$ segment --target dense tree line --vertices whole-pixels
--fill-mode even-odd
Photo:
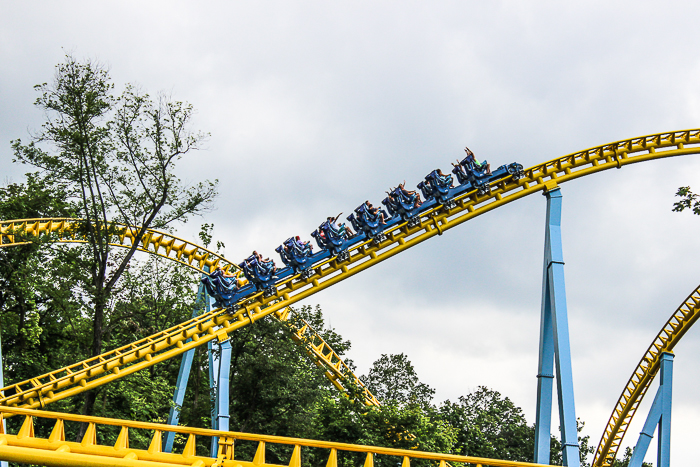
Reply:
[[[54,84],[39,86],[38,105],[50,115],[42,132],[30,144],[13,143],[17,160],[35,166],[39,172],[28,173],[24,181],[0,186],[0,219],[55,217],[78,217],[88,220],[81,228],[89,243],[82,245],[66,245],[28,237],[26,245],[0,249],[0,320],[6,384],[24,380],[132,342],[188,319],[197,305],[195,298],[199,278],[197,273],[156,257],[134,255],[135,249],[119,250],[108,246],[109,228],[93,228],[111,221],[168,229],[172,222],[206,211],[216,191],[214,182],[184,188],[172,173],[172,163],[195,147],[203,136],[188,129],[191,106],[161,98],[154,101],[130,87],[119,98],[112,97],[108,74],[99,66],[69,58],[58,67]],[[382,409],[370,408],[338,393],[292,338],[288,326],[269,317],[232,334],[230,425],[232,430],[524,461],[533,459],[534,428],[509,398],[483,386],[455,401],[434,402],[435,391],[420,380],[406,354],[380,356],[362,379],[382,403]],[[170,408],[180,359],[172,359],[79,396],[55,403],[49,409],[117,418],[164,422]],[[211,396],[209,389],[207,347],[198,347],[180,420],[184,425],[210,427]],[[343,357],[352,345],[325,323],[321,309],[306,306],[297,310]],[[286,463],[291,452],[282,446],[270,446],[268,462]],[[307,465],[322,465],[327,454],[310,450],[303,460]],[[237,457],[251,457],[256,446],[243,442],[236,446]],[[338,460],[345,466],[362,464],[361,456],[345,453]],[[114,442],[118,433],[105,428],[98,433],[99,442]],[[131,443],[135,447],[147,447],[146,434],[133,433]],[[84,427],[68,424],[68,437],[80,439]],[[561,462],[559,441],[552,437],[553,463]],[[206,224],[200,236],[208,244],[211,240],[211,226]],[[377,465],[395,465],[395,460],[377,457]],[[587,437],[582,440],[582,457],[590,454]],[[8,420],[9,429],[17,429],[18,416]],[[39,425],[37,431],[46,435],[49,427]],[[209,446],[201,445],[197,452],[205,453]],[[149,183],[158,189],[149,193]]]

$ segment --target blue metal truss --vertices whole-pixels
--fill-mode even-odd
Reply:
[[[184,353],[182,358],[173,399],[173,403],[168,417],[167,424],[173,425],[177,425],[179,421],[180,413],[184,399],[193,360],[195,349],[191,349]],[[200,282],[196,301],[196,305],[192,315],[193,318],[204,312],[205,313],[209,312],[211,307],[210,303],[210,299],[202,282]],[[165,437],[164,452],[172,452],[175,432],[166,432]],[[210,361],[210,385],[213,384],[211,376],[211,360]],[[211,342],[209,342],[209,354],[211,359]],[[209,272],[208,266],[204,266],[205,271]],[[185,342],[190,342],[190,338]]]
[[[657,467],[670,467],[670,439],[672,395],[673,361],[674,355],[669,352],[662,352],[660,367],[660,385],[645,423],[633,452],[629,467],[641,467],[657,425],[659,434],[657,456]]]
[[[550,464],[550,449],[552,396],[554,372],[556,366],[556,373],[559,413],[563,451],[563,465],[571,467],[580,467],[580,461],[574,399],[570,344],[569,339],[561,228],[561,214],[562,196],[559,186],[554,187],[545,192],[547,203],[541,318],[538,375],[537,406],[534,463]]]

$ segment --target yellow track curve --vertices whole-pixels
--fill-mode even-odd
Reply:
[[[659,369],[660,360],[662,352],[670,352],[690,328],[700,317],[700,285],[688,297],[672,315],[652,342],[632,374],[615,406],[602,437],[595,454],[593,465],[597,467],[607,467],[612,465],[620,445],[628,427],[637,409]]]
[[[205,266],[212,270],[219,266],[226,271],[239,269],[236,265],[228,261],[224,257],[205,248],[167,233],[148,228],[137,250],[166,258],[188,266],[204,273]],[[84,220],[68,218],[50,218],[48,219],[28,219],[0,221],[0,248],[5,247],[30,244],[32,239],[45,237],[50,241],[76,243],[86,243],[85,239],[79,236],[76,232],[79,225]],[[110,226],[116,226],[118,232],[109,244],[116,247],[131,248],[140,227],[132,227],[121,224],[114,223]]]
[[[693,129],[644,136],[616,142],[578,152],[525,169],[525,176],[516,182],[510,176],[493,183],[491,192],[481,195],[474,191],[456,197],[454,208],[439,206],[421,213],[417,225],[409,226],[405,221],[385,232],[388,238],[377,245],[368,241],[351,248],[348,260],[338,261],[336,257],[323,262],[314,267],[312,276],[304,279],[297,275],[278,283],[276,295],[264,298],[261,292],[242,300],[231,309],[218,309],[142,340],[74,366],[74,371],[32,382],[33,387],[17,387],[17,393],[0,398],[1,405],[36,407],[87,390],[180,354],[188,350],[274,313],[280,315],[286,307],[358,273],[407,249],[500,206],[571,180],[612,168],[619,168],[630,164],[669,157],[700,153],[700,129]]]

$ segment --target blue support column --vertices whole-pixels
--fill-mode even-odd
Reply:
[[[215,349],[212,341],[208,341],[209,369],[209,374],[211,418],[211,428],[218,431],[218,419],[217,415],[218,411],[217,402],[217,398],[219,385],[218,383],[220,364],[220,355],[219,348]],[[210,449],[212,457],[217,457],[218,447],[218,438],[212,436]]]
[[[657,456],[657,467],[670,467],[670,441],[672,394],[673,360],[673,353],[665,352],[661,355],[660,370],[660,385],[635,448],[629,464],[630,467],[641,467],[657,425],[659,434]]]
[[[545,261],[543,281],[541,316],[538,373],[536,425],[535,438],[535,452],[534,463],[550,464],[550,441],[553,385],[554,373],[554,334],[552,321],[549,288],[547,277],[548,268]]]
[[[217,381],[215,401],[212,422],[217,424],[215,429],[223,431],[229,431],[229,405],[230,401],[229,396],[229,379],[231,356],[231,345],[228,339],[218,344],[217,367]],[[218,437],[212,437],[211,452],[211,457],[217,457],[218,453]]]
[[[167,422],[170,425],[178,425],[180,414],[190,374],[195,349],[191,349],[183,354],[180,367],[173,398],[173,404],[171,408]],[[206,313],[210,311],[210,300],[206,291],[202,283],[200,281],[195,308],[192,315],[193,318],[197,316],[202,312]],[[172,452],[175,434],[174,432],[166,432],[165,439],[164,452]],[[208,266],[205,266],[205,271],[208,272]],[[190,338],[185,342],[191,342]]]
[[[4,363],[2,355],[1,331],[2,329],[0,326],[0,388],[4,387]],[[0,467],[8,467],[8,461],[0,461]],[[4,417],[1,422],[2,424],[2,430],[4,433],[6,427]]]
[[[574,399],[570,344],[569,339],[563,254],[561,234],[561,217],[562,195],[559,187],[555,186],[544,192],[547,199],[547,220],[546,224],[540,340],[537,411],[535,447],[535,463],[550,464],[550,445],[553,366],[556,370],[556,374],[560,425],[563,449],[563,465],[570,467],[580,467],[580,461]]]

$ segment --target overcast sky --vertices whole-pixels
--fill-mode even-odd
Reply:
[[[255,249],[276,259],[275,247],[292,234],[306,237],[326,216],[350,211],[366,199],[378,205],[387,189],[405,179],[413,187],[433,168],[448,169],[466,145],[494,166],[514,161],[528,166],[593,146],[645,134],[700,127],[699,3],[695,2],[606,1],[570,2],[541,1],[265,2],[0,2],[0,182],[21,181],[26,168],[12,164],[10,141],[40,127],[44,114],[34,107],[34,85],[48,81],[66,52],[106,63],[118,90],[131,81],[152,94],[162,90],[197,107],[195,127],[211,133],[205,149],[182,161],[179,172],[189,181],[218,178],[222,188],[216,212],[176,229],[179,236],[195,240],[201,222],[215,223],[214,237],[226,243],[225,256],[236,261]],[[311,298],[305,303],[321,305],[333,327],[354,344],[350,356],[363,374],[382,353],[407,353],[423,381],[437,389],[437,400],[455,399],[482,384],[498,390],[524,409],[529,422],[534,423],[545,204],[544,196],[534,195],[473,220]],[[691,185],[700,191],[700,158],[692,156],[640,164],[563,184],[563,234],[577,415],[586,422],[585,432],[596,446],[612,409],[631,372],[662,325],[699,282],[698,217],[670,212],[678,186]],[[686,466],[697,460],[695,444],[700,432],[699,330],[692,330],[676,349],[672,450],[673,463]],[[623,444],[635,444],[653,395],[642,406]],[[656,460],[654,442],[646,460]]]

